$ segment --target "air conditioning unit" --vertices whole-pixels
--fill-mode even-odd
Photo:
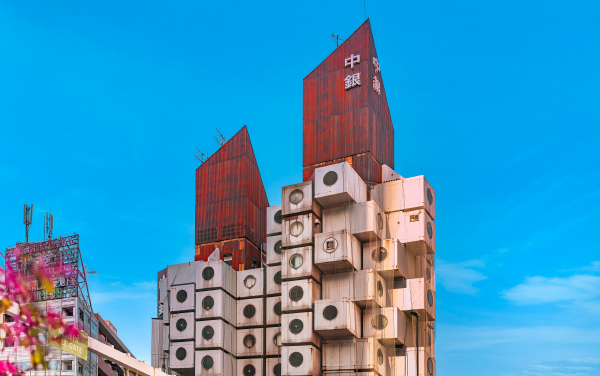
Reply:
[[[255,297],[264,296],[264,271],[261,267],[257,269],[251,269],[239,271],[237,273],[237,298]]]
[[[233,297],[222,290],[208,290],[196,292],[197,307],[196,312],[196,319],[222,319],[231,324],[236,326],[237,320],[236,312],[237,306],[236,300]]]
[[[185,285],[170,286],[170,312],[195,311],[195,284],[187,284]]]
[[[359,339],[329,340],[324,342],[322,350],[323,352],[323,370],[328,372],[331,371],[342,371],[359,370],[375,372],[380,375],[385,375],[388,361],[388,350],[377,340],[373,338],[361,338]]]
[[[345,230],[315,234],[314,249],[315,265],[325,273],[333,273],[350,270],[361,269],[361,259],[362,247],[360,241],[349,232],[351,231]],[[329,219],[325,218],[326,222]]]
[[[282,200],[283,204],[282,213],[285,218],[285,216],[296,215],[306,213],[313,213],[320,218],[322,209],[320,204],[314,199],[315,194],[314,191],[314,183],[311,181],[307,181],[302,183],[283,187],[282,190]]]
[[[170,368],[177,370],[185,370],[194,369],[194,341],[189,341],[185,342],[171,342],[169,352]]]
[[[326,208],[342,204],[366,202],[367,196],[367,192],[365,184],[353,168],[346,162],[339,163],[315,169],[315,198],[322,206]]]
[[[277,294],[281,294],[282,272],[282,268],[281,264],[276,266],[270,266],[266,267],[267,280],[266,287],[266,294],[268,295]]]
[[[254,298],[250,299],[243,299],[237,301],[237,323],[236,327],[246,327],[263,325],[263,298]]]
[[[323,215],[323,232],[327,233],[344,230],[348,230],[358,239],[363,242],[375,241],[381,239],[386,239],[387,229],[387,221],[385,213],[379,208],[375,201],[369,201],[358,203],[324,210]]]
[[[417,375],[416,369],[417,361],[417,348],[413,347],[408,347],[404,349],[404,355],[398,356],[395,357],[396,375],[409,376]],[[420,346],[418,351],[419,355],[419,372],[418,376],[436,376],[436,362],[434,358],[421,347]]]
[[[282,230],[281,228],[282,220],[282,205],[276,205],[278,206],[267,207],[267,234],[268,236],[281,234]]]
[[[202,350],[196,351],[195,358],[196,358],[195,375],[210,376],[216,376],[237,375],[237,361],[235,357],[221,350]]]
[[[377,339],[387,346],[393,347],[406,344],[407,340],[407,327],[412,323],[407,324],[407,317],[405,312],[401,311],[396,307],[388,307],[384,308],[366,309],[363,313],[363,337],[373,337]]]
[[[268,357],[266,361],[266,375],[269,376],[280,376],[282,375],[281,370],[281,357]]]
[[[265,345],[266,351],[266,355],[269,356],[278,355],[279,357],[281,353],[282,339],[282,326],[276,326],[274,327],[268,327],[265,329],[266,333],[266,340]]]
[[[307,247],[292,248],[284,250],[283,255],[281,269],[281,277],[285,279],[312,278],[319,282],[321,281],[321,270],[316,267],[313,258],[313,246],[305,246]]]
[[[184,313],[175,313],[171,314],[170,321],[170,341],[183,340],[193,340],[195,335],[195,324],[194,312],[186,312]]]
[[[218,261],[196,262],[197,267],[196,278],[196,287],[199,290],[214,289],[223,289],[233,296],[237,296],[237,273],[232,267],[221,260]]]
[[[402,277],[406,278],[409,276],[408,265],[408,261],[406,247],[396,239],[387,239],[379,241],[366,243],[363,246],[363,268],[368,269],[374,269],[386,278],[395,277]]]
[[[167,286],[177,285],[190,284],[195,282],[196,278],[197,262],[189,262],[185,263],[170,265],[167,268]]]
[[[264,347],[263,330],[262,328],[249,328],[247,329],[237,329],[237,351],[236,355],[239,359],[239,357],[245,357],[262,356]]]
[[[282,371],[281,375],[292,376],[321,376],[321,352],[316,347],[308,345],[303,345],[301,346],[283,346],[281,357]]]
[[[244,359],[237,359],[237,371],[236,376],[262,376],[263,362],[263,358],[248,358]]]
[[[402,211],[387,214],[390,238],[397,238],[400,242],[405,244],[407,249],[408,253],[414,255],[431,254],[435,253],[435,225],[433,219],[422,209],[404,212]]]
[[[282,318],[281,328],[282,334],[282,343],[287,346],[310,343],[320,348],[321,344],[321,339],[314,330],[313,321],[313,312],[300,312],[296,313],[283,314]]]
[[[267,260],[267,265],[276,265],[282,263],[282,236],[280,235],[267,236],[267,254],[266,252]]]
[[[266,325],[280,325],[281,321],[282,309],[281,296],[266,297],[266,310],[267,320]]]
[[[325,339],[336,339],[357,337],[361,337],[361,312],[357,305],[348,299],[329,299],[327,300],[320,300],[315,302],[315,331]]]
[[[384,307],[386,303],[387,284],[385,279],[372,269],[358,270],[358,271],[331,274],[323,275],[323,282],[322,293],[323,299],[336,299],[345,298],[354,302],[361,307],[371,307],[374,305]]]
[[[235,327],[225,321],[217,319],[217,320],[196,321],[196,328],[195,347],[200,349],[207,348],[220,348],[231,354],[235,355],[237,349],[236,344],[237,336]]]
[[[319,219],[312,213],[297,215],[284,218],[282,224],[282,242],[283,248],[299,247],[313,244],[314,235],[321,232],[321,224]]]
[[[418,278],[414,279],[409,279],[405,280],[405,288],[398,288],[394,287],[392,296],[393,298],[392,304],[403,311],[407,311],[416,310],[422,315],[426,314],[430,320],[435,320],[435,290],[430,289],[424,278]]]
[[[321,285],[310,279],[303,279],[305,280],[287,281],[282,282],[282,310],[284,313],[294,311],[311,309],[315,301],[321,299]]]

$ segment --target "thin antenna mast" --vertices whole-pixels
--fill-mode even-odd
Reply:
[[[196,149],[198,152],[199,153],[194,155],[199,161],[201,165],[207,160],[207,155],[200,150],[201,149],[196,148]]]
[[[53,228],[53,216],[51,213],[47,212],[45,216],[45,235],[47,235],[47,238],[50,239],[52,238]]]
[[[28,206],[27,204],[24,204],[23,221],[23,222],[25,226],[25,234],[26,236],[25,243],[28,243],[29,228],[30,228],[32,221],[32,211],[33,205]]]
[[[339,35],[335,35],[333,32],[331,35],[332,39],[336,42],[336,47],[339,47],[339,42],[344,40],[340,38]]]
[[[218,128],[216,128],[216,131],[218,135],[213,138],[216,140],[220,147],[221,147],[225,144],[226,140],[225,136],[222,134]]]

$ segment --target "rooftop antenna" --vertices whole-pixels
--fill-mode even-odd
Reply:
[[[45,228],[44,226],[45,234],[45,238],[51,239],[52,238],[53,226],[53,216],[51,213],[47,212],[45,216]]]
[[[333,38],[336,43],[336,47],[339,47],[339,42],[344,40],[340,38],[339,35],[335,35],[334,33],[331,34],[332,40]]]
[[[25,234],[26,236],[25,243],[28,243],[29,228],[30,228],[32,221],[32,211],[33,205],[28,206],[27,204],[24,204],[23,221],[23,222],[25,226]]]
[[[194,155],[199,161],[201,165],[207,160],[207,155],[200,150],[201,149],[196,148],[196,149],[198,152],[199,153]]]
[[[216,128],[216,131],[218,135],[214,137],[217,142],[220,146],[221,147],[224,145],[226,140],[224,135],[222,134],[218,128]]]

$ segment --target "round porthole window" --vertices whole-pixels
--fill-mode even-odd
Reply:
[[[373,317],[371,321],[371,325],[374,329],[378,330],[382,330],[383,329],[387,326],[388,322],[388,320],[386,316],[380,314]]]
[[[273,342],[277,347],[281,347],[281,332],[278,332],[273,338]]]
[[[245,317],[249,319],[253,317],[255,317],[254,316],[256,312],[256,308],[251,304],[249,304],[244,307],[243,312],[244,317]]]
[[[382,297],[384,293],[384,290],[383,285],[381,281],[378,281],[377,284],[377,292],[379,297]]]
[[[256,282],[256,278],[252,275],[248,275],[244,280],[244,285],[249,289],[255,286]]]
[[[187,327],[187,323],[185,319],[181,318],[176,322],[176,327],[178,331],[183,332]]]
[[[429,204],[431,205],[433,202],[433,194],[430,188],[428,188],[427,191],[427,199]]]
[[[294,189],[290,194],[289,198],[291,203],[293,204],[297,204],[301,202],[304,196],[302,191],[299,189]]]
[[[186,358],[187,354],[186,350],[182,347],[181,347],[176,350],[176,354],[175,354],[177,359],[181,361],[182,361]]]
[[[209,340],[213,338],[214,334],[214,329],[210,326],[205,326],[202,330],[202,338],[206,340]]]
[[[427,233],[430,239],[432,238],[433,234],[433,230],[431,222],[428,222],[427,225]]]
[[[289,296],[292,301],[297,302],[302,299],[303,295],[303,290],[301,287],[297,286],[296,286],[289,290]]]
[[[202,358],[201,363],[202,367],[207,370],[211,369],[213,366],[214,363],[213,358],[207,355]]]
[[[304,228],[303,224],[300,222],[296,221],[290,225],[290,234],[295,237],[297,237],[303,232]]]
[[[280,240],[276,242],[274,248],[275,253],[281,255],[282,253],[282,241]]]
[[[281,363],[277,363],[273,368],[273,372],[274,376],[281,376]]]
[[[294,254],[290,259],[289,263],[291,268],[296,269],[298,269],[303,263],[303,259],[302,255],[298,254]]]
[[[274,312],[277,316],[281,316],[281,302],[277,302],[274,306],[273,310]]]
[[[426,276],[428,283],[431,279],[431,273],[430,268],[426,268]]]
[[[338,247],[338,243],[336,239],[334,238],[327,238],[323,244],[323,248],[325,252],[330,253],[334,252],[337,248]]]
[[[246,348],[253,348],[256,343],[256,339],[253,335],[249,334],[245,336],[243,340],[243,343]]]
[[[206,296],[202,301],[202,305],[203,309],[208,310],[212,309],[212,308],[214,305],[214,301],[213,297],[209,296]]]
[[[372,251],[372,259],[376,262],[381,262],[387,259],[388,255],[388,252],[386,248],[382,247],[379,247]]]
[[[428,358],[427,363],[427,369],[429,374],[433,374],[434,369],[433,360],[430,358]]]
[[[381,214],[382,213],[377,213],[377,224],[379,229],[383,229],[383,218]]]
[[[433,294],[431,290],[428,290],[427,295],[427,300],[429,305],[432,306],[433,306],[434,302],[434,298]]]
[[[251,364],[247,364],[243,369],[243,375],[246,376],[253,376],[256,374],[256,370],[255,367]]]
[[[325,307],[323,311],[323,317],[328,320],[330,321],[334,320],[337,316],[338,315],[338,311],[336,307],[332,305],[328,305],[330,306]]]
[[[289,357],[289,364],[296,368],[303,364],[303,358],[302,354],[298,352],[293,352]]]
[[[326,173],[323,178],[323,182],[326,186],[330,186],[334,185],[337,181],[338,180],[338,176],[336,172],[334,171],[330,171]]]
[[[274,277],[274,281],[277,285],[281,285],[281,271],[279,271],[275,273]]]
[[[303,323],[302,321],[298,319],[295,319],[291,321],[289,325],[290,332],[294,334],[299,334],[303,329]]]
[[[274,217],[274,221],[279,224],[283,223],[282,222],[282,212],[283,211],[279,210],[275,213]]]
[[[203,279],[207,281],[212,279],[214,276],[214,269],[210,266],[203,269],[202,274]]]
[[[380,365],[382,365],[384,360],[384,356],[382,350],[380,349],[378,349],[377,354],[377,360]]]
[[[187,297],[187,292],[184,290],[179,290],[176,295],[176,298],[179,303],[182,303],[186,301]]]

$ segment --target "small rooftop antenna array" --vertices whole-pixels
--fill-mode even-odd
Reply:
[[[45,228],[44,226],[45,234],[45,238],[50,239],[52,238],[53,226],[53,216],[51,213],[47,212],[45,216]]]
[[[24,226],[25,224],[25,234],[26,236],[25,243],[28,243],[29,228],[30,228],[32,221],[32,211],[33,205],[28,206],[27,204],[24,204],[23,221]]]
[[[199,153],[194,155],[199,161],[201,165],[207,160],[207,155],[200,150],[201,149],[196,148],[196,149],[198,152]]]
[[[226,140],[225,136],[222,134],[218,128],[216,128],[216,131],[218,135],[214,137],[217,142],[221,148],[224,144],[225,144]]]
[[[331,35],[332,39],[336,42],[336,47],[339,47],[339,42],[344,40],[340,38],[339,35],[335,35],[333,32]]]

